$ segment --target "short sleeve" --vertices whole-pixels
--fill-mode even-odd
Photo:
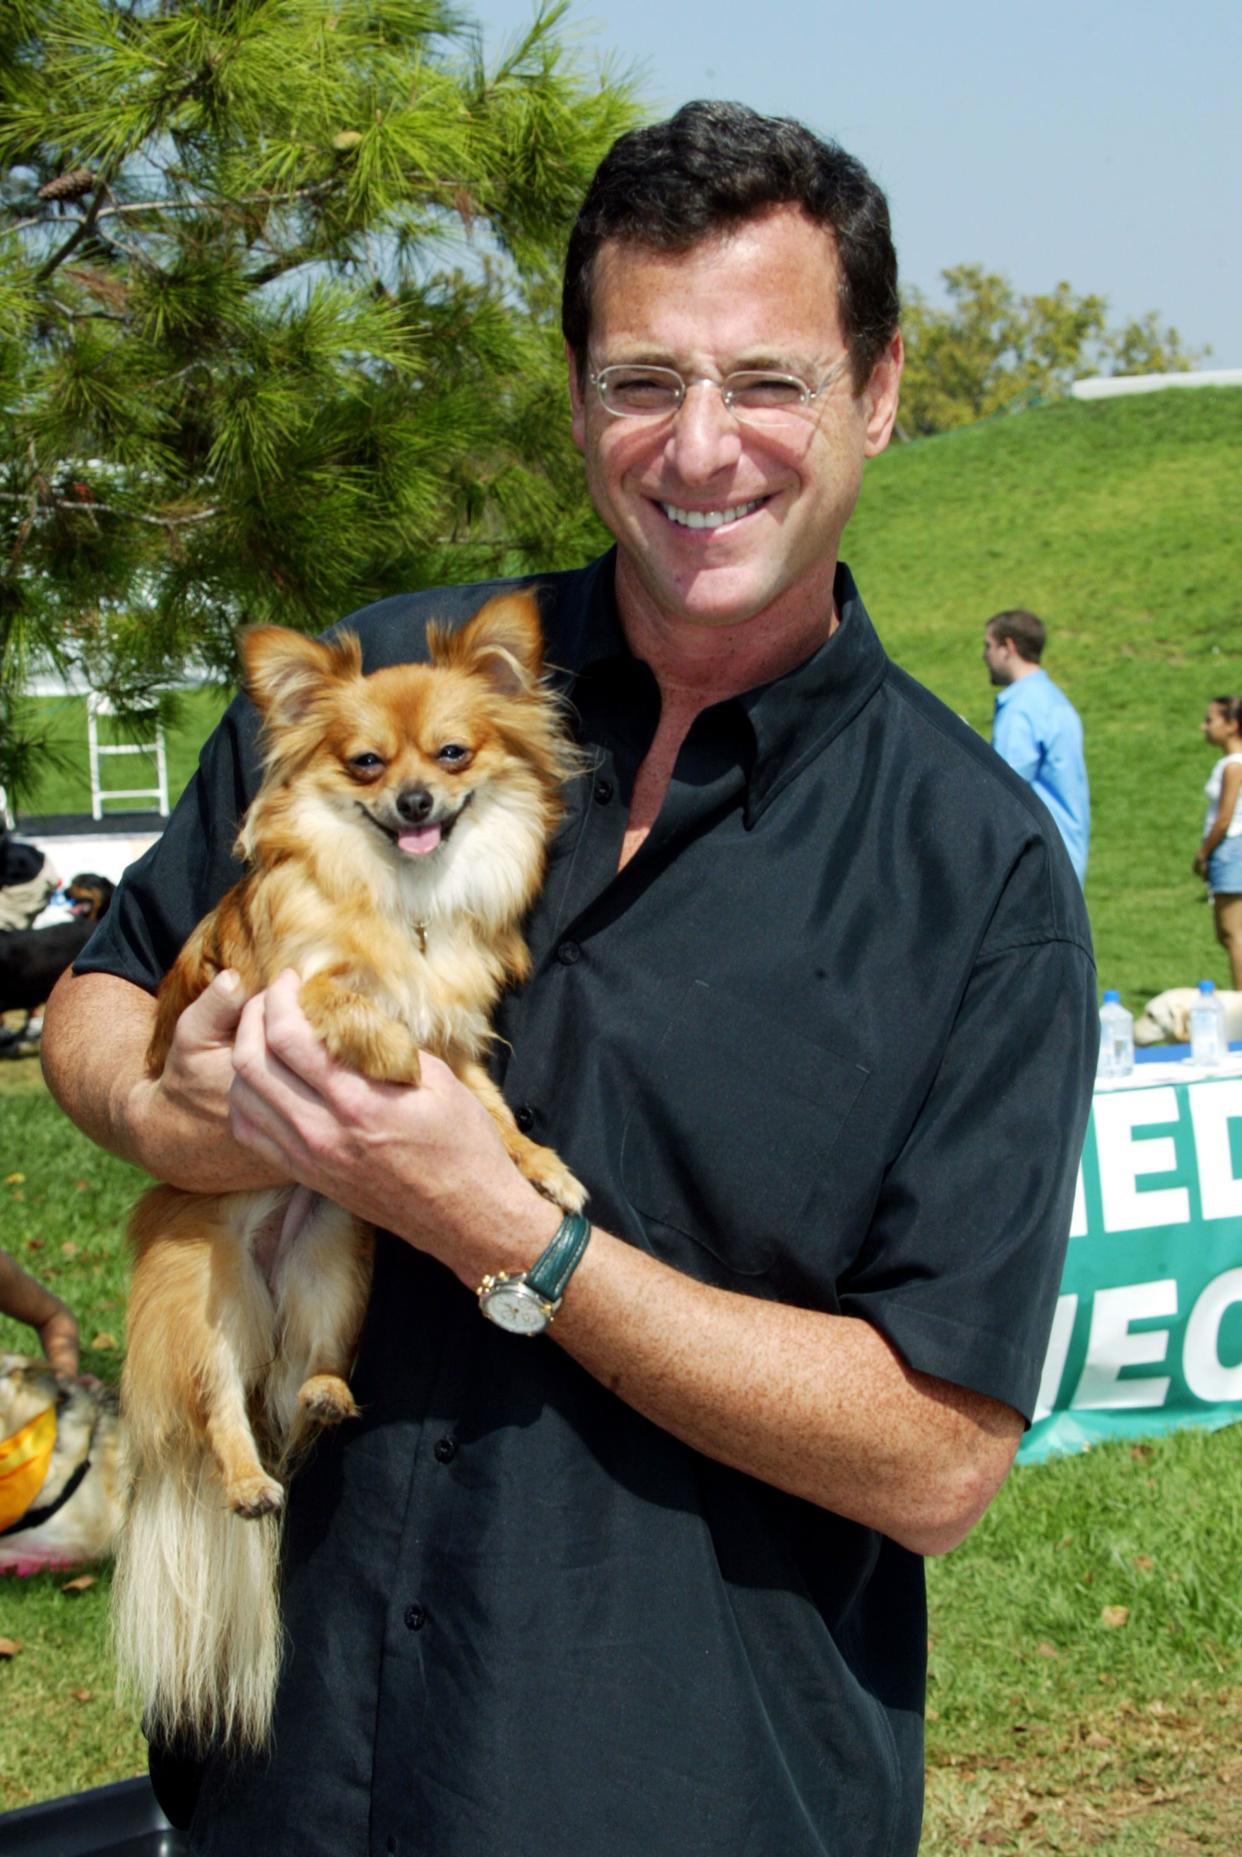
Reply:
[[[159,840],[125,874],[105,917],[74,965],[75,973],[102,972],[116,975],[154,993],[191,931],[242,873],[232,851],[238,828],[258,780],[257,717],[247,698],[237,698],[205,745],[196,770]]]
[[[1014,772],[1029,781],[1033,781],[1039,770],[1042,758],[1042,746],[1031,717],[1020,705],[1011,702],[998,707],[994,721],[992,745]]]
[[[1088,948],[1078,939],[1049,939],[982,954],[974,968],[931,1090],[900,1153],[886,1173],[867,1240],[841,1286],[841,1312],[863,1317],[882,1331],[912,1368],[999,1399],[1031,1418],[1064,1260],[1078,1167],[1091,1099],[1098,1034],[1093,963]]]

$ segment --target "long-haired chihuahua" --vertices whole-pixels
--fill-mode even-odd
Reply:
[[[179,1015],[223,969],[235,970],[249,995],[295,968],[303,1012],[332,1057],[373,1079],[417,1086],[420,1048],[442,1057],[490,1110],[513,1162],[553,1201],[573,1212],[585,1193],[554,1153],[523,1136],[484,1065],[497,996],[529,970],[521,923],[542,880],[546,849],[578,758],[543,670],[543,640],[533,594],[498,596],[459,629],[429,628],[429,661],[362,673],[359,641],[346,631],[323,643],[279,627],[254,628],[242,640],[248,689],[262,716],[265,773],[237,841],[247,872],[194,931],[161,987],[148,1059],[153,1076],[162,1071]],[[347,1380],[369,1290],[372,1232],[351,1213],[295,1188],[201,1196],[159,1184],[141,1198],[130,1225],[135,1255],[122,1392],[132,1479],[113,1592],[120,1678],[140,1696],[149,1730],[170,1741],[261,1746],[267,1737],[282,1647],[276,1577],[283,1480],[316,1429],[357,1413]]]

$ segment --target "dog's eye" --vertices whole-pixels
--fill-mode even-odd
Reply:
[[[372,751],[365,751],[351,757],[349,761],[350,766],[361,772],[370,772],[381,770],[385,764],[381,756]]]
[[[470,750],[461,744],[449,743],[442,746],[437,752],[436,760],[447,766],[460,766],[470,759]]]

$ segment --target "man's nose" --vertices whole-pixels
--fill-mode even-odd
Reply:
[[[687,482],[706,481],[736,463],[742,447],[741,427],[734,413],[726,406],[719,386],[709,380],[688,384],[681,406],[675,415],[669,441],[669,450],[680,477]]]

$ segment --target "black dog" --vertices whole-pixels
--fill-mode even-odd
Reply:
[[[111,902],[114,886],[109,879],[94,873],[80,873],[65,889],[75,919],[38,929],[0,931],[0,1011],[22,1010],[29,1013],[44,1003],[61,973],[76,959]],[[14,1042],[22,1036],[10,1034],[6,1042]]]

